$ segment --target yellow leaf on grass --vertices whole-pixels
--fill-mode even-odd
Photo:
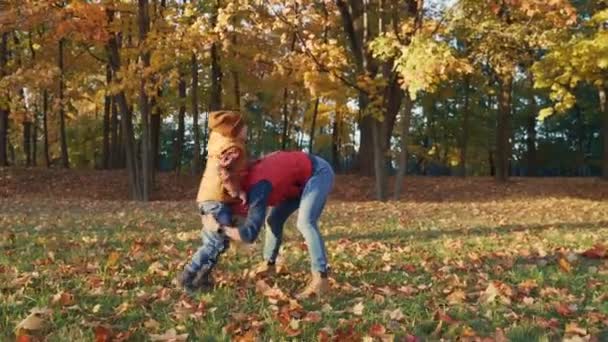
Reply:
[[[452,305],[461,303],[465,300],[466,296],[465,292],[461,290],[455,290],[447,297],[448,303]]]
[[[566,324],[565,329],[565,334],[568,335],[578,335],[583,336],[587,335],[587,330],[578,326],[578,324],[574,322]]]
[[[115,252],[111,252],[107,259],[106,266],[109,268],[115,267],[118,263],[120,256],[120,254],[119,253],[114,251]]]
[[[560,270],[561,269],[565,272],[571,272],[572,267],[570,263],[565,259],[564,258],[560,258],[558,263],[559,263]]]

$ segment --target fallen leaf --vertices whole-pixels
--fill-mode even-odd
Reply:
[[[159,329],[160,327],[160,323],[157,321],[153,319],[150,319],[144,322],[144,326],[146,329],[155,331]]]
[[[51,298],[51,303],[55,305],[68,306],[74,305],[75,304],[75,300],[73,295],[67,292],[63,291],[54,295],[52,299]]]
[[[117,265],[120,258],[120,254],[118,252],[114,251],[110,253],[107,260],[106,265],[107,268],[113,268]]]
[[[362,302],[358,302],[352,309],[352,313],[359,316],[363,315],[364,307],[363,303]]]
[[[453,305],[461,303],[465,300],[466,296],[465,292],[461,290],[457,289],[459,290],[454,290],[447,298],[449,304]]]
[[[151,341],[156,341],[175,342],[186,341],[188,337],[188,333],[184,334],[177,335],[176,330],[172,328],[172,329],[167,330],[163,335],[149,334],[149,336]]]
[[[558,263],[560,268],[561,269],[565,272],[569,273],[570,272],[571,272],[572,267],[570,263],[564,258],[560,258]]]
[[[94,328],[95,340],[95,342],[110,342],[112,339],[112,334],[111,329],[107,326],[103,325],[99,325]]]
[[[563,303],[556,303],[555,305],[555,309],[557,313],[561,315],[566,317],[571,315],[572,313],[569,306],[567,304]]]
[[[402,313],[401,309],[398,308],[390,312],[389,316],[391,320],[398,321],[403,321],[405,318],[404,314]]]
[[[46,327],[47,321],[52,313],[52,310],[44,308],[43,309],[35,308],[30,311],[30,315],[29,315],[19,323],[16,325],[15,330],[17,335],[26,335],[26,333],[21,333],[25,330],[26,331],[33,332],[41,330]]]
[[[576,322],[570,322],[572,323],[567,323],[565,327],[565,334],[570,335],[576,335],[583,336],[587,335],[587,330],[578,326]]]
[[[607,247],[601,244],[597,244],[590,249],[582,253],[583,256],[588,258],[595,259],[599,259],[606,258],[608,255]]]
[[[166,277],[169,275],[169,271],[165,270],[163,265],[161,262],[157,261],[153,263],[148,267],[148,273],[158,275],[162,277]]]
[[[303,321],[313,323],[317,323],[321,321],[322,320],[322,316],[320,312],[316,311],[311,311],[307,313],[303,320]]]
[[[382,324],[376,323],[371,326],[369,330],[369,334],[374,337],[381,338],[386,334],[386,329]]]

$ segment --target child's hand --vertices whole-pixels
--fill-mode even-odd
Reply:
[[[217,221],[213,216],[208,214],[209,215],[201,215],[201,220],[203,225],[203,229],[211,231],[216,231],[220,228],[220,224]]]
[[[242,191],[240,191],[238,195],[238,197],[241,201],[242,206],[247,204],[247,196],[246,192]]]

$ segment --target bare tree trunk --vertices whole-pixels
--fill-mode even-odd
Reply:
[[[581,177],[585,176],[585,153],[584,149],[585,129],[584,125],[583,118],[580,106],[576,105],[574,108],[575,112],[577,143],[577,155],[576,159],[577,169],[577,176]]]
[[[60,136],[61,155],[62,165],[63,168],[69,168],[69,162],[67,142],[65,119],[64,98],[64,47],[65,43],[64,39],[59,39],[58,56],[58,64],[60,72],[59,79],[59,89],[58,93],[59,97],[59,104]]]
[[[29,121],[24,121],[23,124],[23,139],[24,155],[26,159],[26,167],[30,167],[31,165],[31,133],[32,123]]]
[[[142,191],[138,173],[137,160],[135,149],[135,143],[131,111],[128,105],[124,91],[120,91],[118,94],[114,95],[114,101],[120,110],[121,120],[121,133],[123,140],[124,150],[128,175],[130,193],[132,199],[141,199]],[[117,71],[120,71],[121,63],[120,59],[118,38],[116,34],[112,34],[108,42],[108,52],[113,71],[116,76],[116,81],[120,82]],[[109,22],[113,20],[113,11],[108,11]]]
[[[198,62],[196,54],[193,54],[191,60],[191,83],[192,95],[191,93],[193,123],[194,137],[194,152],[193,169],[194,173],[198,175],[202,171],[201,154],[201,143],[199,119],[199,100],[198,102],[199,71]],[[184,80],[183,88],[180,88],[180,97],[183,97],[184,101],[186,96],[186,85]],[[183,127],[184,123],[182,121],[182,145],[183,143]]]
[[[45,88],[43,91],[43,143],[44,141],[43,148],[43,152],[45,163],[45,165],[48,169],[50,166],[49,146],[48,137],[48,101],[49,99],[48,92]]]
[[[314,140],[316,125],[316,121],[318,113],[319,102],[319,98],[317,97],[315,101],[313,112],[311,127],[309,137],[310,135],[309,145],[308,147],[309,153],[314,153],[313,149],[314,145]]]
[[[527,137],[526,141],[527,147],[527,151],[528,173],[529,176],[538,176],[537,163],[536,138],[536,125],[537,111],[536,100],[533,93],[530,90],[529,103],[529,113],[527,119],[527,123],[526,127]]]
[[[608,96],[606,88],[602,87],[598,91],[600,102],[600,107],[602,115],[602,125],[603,147],[602,174],[602,178],[605,180],[608,180],[608,101],[607,96]]]
[[[288,129],[289,120],[288,105],[288,90],[286,86],[283,91],[283,121],[282,132],[281,147],[282,151],[287,149]]]
[[[469,106],[470,96],[470,77],[465,75],[465,80],[463,118],[463,127],[461,140],[460,155],[460,175],[466,178],[467,162],[468,142],[470,133],[470,110]]]
[[[119,136],[119,127],[120,123],[118,117],[118,112],[117,103],[112,96],[110,100],[111,108],[111,114],[110,127],[111,135],[110,154],[109,159],[111,168],[120,168],[120,160],[122,141]]]
[[[140,200],[144,201],[148,201],[152,184],[152,173],[153,171],[151,153],[150,120],[150,107],[149,98],[146,92],[146,86],[147,80],[144,72],[142,72],[142,77],[140,81],[139,98],[139,104],[141,113],[142,129],[141,159],[142,161],[142,192]],[[145,42],[149,28],[148,0],[138,0],[138,20],[140,47],[145,48]],[[150,52],[143,50],[140,56],[144,69],[150,67]]]
[[[386,164],[384,156],[382,149],[383,143],[383,138],[381,134],[381,122],[374,120],[374,123],[372,127],[374,163],[374,167],[376,183],[376,191],[378,200],[382,201],[386,201],[386,187],[387,183],[386,176]]]
[[[186,83],[183,75],[180,71],[178,85],[179,99],[180,103],[178,115],[178,126],[173,148],[174,152],[173,169],[179,174],[181,170],[182,155],[185,125],[186,101]],[[193,107],[193,114],[194,122],[196,126],[195,130],[198,130],[198,115],[194,115],[195,110]],[[197,161],[197,154],[200,154],[200,151],[197,151],[197,147],[195,143],[195,164]],[[193,91],[192,97],[196,96]]]
[[[495,177],[498,182],[505,182],[508,178],[510,155],[511,155],[510,136],[511,99],[512,93],[512,75],[504,75],[499,78],[500,85],[499,94],[499,106],[496,142],[496,173]]]
[[[401,124],[401,149],[399,159],[399,167],[395,179],[394,199],[399,201],[403,189],[404,179],[407,172],[407,160],[408,156],[407,149],[407,145],[413,104],[408,91],[406,89],[404,99],[404,106],[402,111]]]
[[[36,167],[37,165],[37,147],[38,133],[39,117],[38,119],[39,113],[39,108],[37,103],[34,107],[34,119],[32,129],[32,140],[31,138],[32,149],[31,156],[32,166]]]
[[[0,94],[4,98],[0,102],[0,167],[8,166],[8,156],[7,152],[8,146],[8,137],[9,123],[8,119],[9,113],[8,101],[5,101],[9,95],[7,94]],[[0,80],[7,75],[6,68],[8,57],[8,32],[3,32],[0,47]]]
[[[111,97],[108,91],[104,99],[103,131],[102,154],[102,169],[109,169],[110,165],[110,119],[112,103]],[[106,64],[106,83],[107,87],[110,87],[112,80],[111,66]]]
[[[222,109],[222,80],[223,76],[221,68],[220,61],[219,49],[217,43],[213,43],[211,47],[211,87],[209,109],[210,111],[214,111]],[[216,0],[215,7],[212,15],[211,22],[213,27],[217,26],[217,20],[220,4],[220,0]]]
[[[162,110],[158,101],[162,95],[162,91],[158,91],[156,98],[152,100],[153,104],[152,104],[151,108],[155,108],[155,113],[151,115],[151,152],[152,166],[154,170],[160,170],[160,138],[162,122]],[[155,176],[154,171],[151,175]],[[154,178],[152,184],[155,184]]]
[[[339,151],[340,143],[340,121],[341,119],[339,110],[336,105],[336,108],[334,118],[332,126],[332,141],[331,145],[332,165],[335,170],[338,171],[340,170],[340,149]]]

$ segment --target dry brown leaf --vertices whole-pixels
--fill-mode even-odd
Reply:
[[[311,311],[307,313],[303,320],[303,321],[313,323],[317,323],[321,321],[322,319],[322,314],[318,311]]]
[[[21,332],[25,331],[33,332],[41,330],[45,328],[49,318],[52,313],[52,310],[44,308],[33,308],[28,316],[16,325],[15,329],[16,335],[27,335]]]
[[[71,293],[63,291],[61,291],[53,296],[51,300],[51,303],[55,305],[68,306],[74,305],[75,301],[74,297]]]
[[[112,332],[110,327],[105,325],[97,325],[94,329],[95,338],[95,342],[110,342],[112,339]]]
[[[606,258],[608,255],[607,247],[601,244],[597,244],[590,249],[582,253],[583,256],[588,258],[595,259],[599,259]]]
[[[364,307],[363,303],[362,302],[358,302],[352,309],[352,313],[358,316],[359,316],[363,315]]]
[[[176,330],[172,328],[172,329],[167,330],[164,334],[159,335],[155,334],[149,334],[150,340],[153,341],[176,342],[186,341],[188,337],[188,334],[177,334]]]

